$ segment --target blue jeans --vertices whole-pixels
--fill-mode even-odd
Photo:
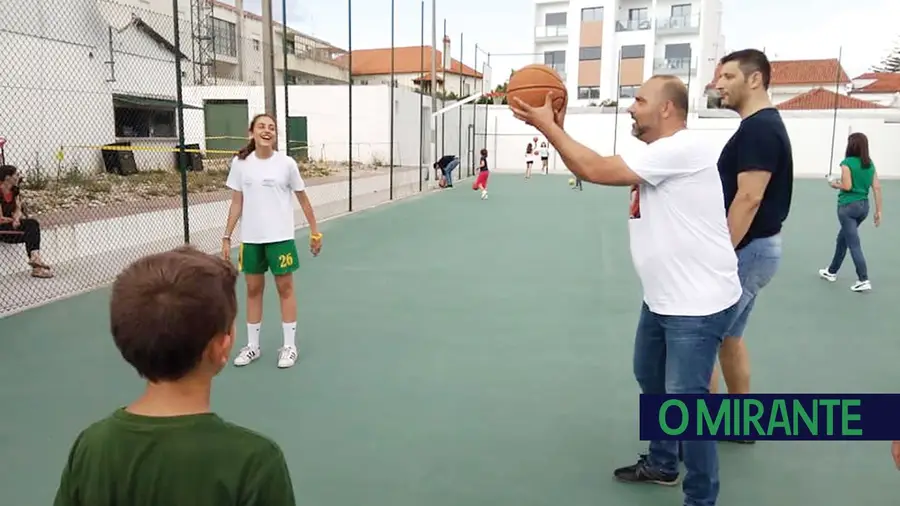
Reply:
[[[443,174],[447,181],[447,186],[452,186],[452,172],[455,168],[459,166],[460,162],[458,158],[454,158],[452,161],[447,164],[447,166],[442,169]]]
[[[782,255],[782,237],[780,233],[773,236],[753,240],[743,248],[737,251],[739,276],[743,292],[741,298],[738,302],[733,323],[727,332],[725,337],[743,337],[749,317],[759,293],[774,277],[779,267]]]
[[[634,356],[634,373],[642,392],[646,394],[682,393],[689,394],[708,394],[710,380],[720,345],[730,324],[733,320],[736,304],[718,313],[707,316],[670,316],[654,314],[645,303],[642,307],[636,334]],[[686,506],[715,506],[719,490],[717,441],[650,441],[649,446],[648,464],[668,473],[677,473],[679,458],[679,444],[681,445],[686,472],[683,487]]]
[[[848,248],[850,251],[851,257],[854,263],[859,281],[868,281],[867,264],[862,249],[858,229],[860,224],[867,218],[869,211],[869,203],[867,199],[838,206],[837,212],[840,228],[837,237],[834,255],[828,271],[834,275],[838,272],[845,258]]]

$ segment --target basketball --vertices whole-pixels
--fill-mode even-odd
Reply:
[[[537,64],[530,64],[516,71],[511,76],[507,85],[507,102],[512,105],[514,98],[518,98],[530,106],[537,107],[543,106],[548,93],[553,93],[552,104],[555,111],[562,111],[567,106],[567,91],[564,83],[556,71],[547,65]]]

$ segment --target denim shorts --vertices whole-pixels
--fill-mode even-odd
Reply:
[[[782,238],[780,233],[773,236],[753,240],[743,248],[737,251],[739,276],[743,291],[735,312],[735,319],[726,335],[728,337],[743,337],[748,320],[754,306],[757,295],[773,278],[780,264],[782,253]]]

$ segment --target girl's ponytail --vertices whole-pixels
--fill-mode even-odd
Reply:
[[[245,160],[251,153],[255,151],[256,146],[255,145],[255,140],[251,139],[247,145],[238,151],[237,156],[238,160]]]

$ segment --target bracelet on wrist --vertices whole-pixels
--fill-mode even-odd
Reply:
[[[231,237],[229,236],[223,236],[222,239],[226,241],[230,241],[231,239]]]
[[[321,233],[310,234],[310,239],[313,240],[321,240],[323,236],[324,235],[320,232]]]

